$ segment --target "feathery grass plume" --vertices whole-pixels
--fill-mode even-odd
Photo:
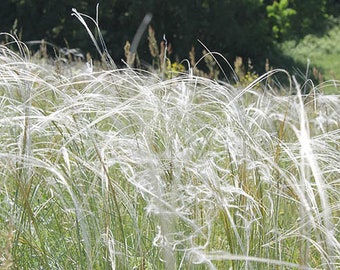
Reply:
[[[258,78],[258,74],[253,70],[253,67],[250,59],[248,59],[248,64],[247,71],[244,65],[242,57],[237,56],[234,62],[234,69],[237,76],[235,79],[238,86],[245,87],[254,81]],[[268,63],[266,63],[266,69],[268,68],[268,69],[267,73],[269,70]]]
[[[234,62],[234,68],[235,72],[238,77],[239,78],[243,77],[245,74],[245,68],[243,62],[242,57],[236,57],[235,61]]]
[[[148,38],[149,44],[148,42],[149,49],[151,56],[155,58],[159,57],[159,51],[157,41],[155,37],[155,32],[151,25],[149,25],[148,30]]]
[[[159,57],[160,65],[159,63],[162,80],[163,79],[165,78],[165,74],[167,65],[167,59],[168,61],[167,54],[167,41],[165,35],[164,33],[163,38],[163,39],[160,43],[160,52]]]
[[[189,70],[192,72],[190,73],[190,72],[188,73],[194,75],[196,76],[209,78],[209,75],[205,72],[197,67],[196,57],[196,53],[195,48],[196,47],[192,46],[190,51],[189,54],[189,61],[191,68]],[[202,57],[199,61],[200,63],[201,61]],[[205,49],[203,52],[204,53]]]
[[[124,53],[126,60],[126,61],[130,67],[129,63],[129,61],[132,65],[134,61],[134,57],[132,58],[130,51],[131,45],[129,41],[126,41],[125,45],[124,46]]]
[[[152,65],[154,70],[159,72],[161,75],[162,79],[164,79],[172,76],[168,76],[169,71],[171,74],[172,65],[170,60],[168,57],[172,52],[172,47],[170,42],[169,45],[165,35],[164,33],[163,35],[163,39],[160,43],[159,47],[158,49],[157,41],[155,37],[155,33],[154,29],[150,26],[149,25],[148,32],[148,38],[149,44],[148,42],[149,50],[151,55],[154,59]]]
[[[216,64],[217,65],[215,60],[210,53],[209,55],[205,49],[203,51],[203,55],[205,55],[204,60],[209,71],[209,75],[208,75],[210,79],[218,79],[219,74],[219,70],[216,68]]]
[[[71,15],[76,17],[85,28],[91,39],[96,48],[97,51],[101,57],[101,60],[105,62],[107,66],[108,69],[117,69],[117,67],[114,61],[110,55],[99,27],[99,2],[96,7],[96,18],[95,20],[86,14],[80,13],[74,8],[72,8],[72,13]],[[100,47],[98,43],[92,32],[88,26],[84,18],[86,18],[93,22],[96,28],[98,34],[100,45]]]
[[[283,70],[272,70],[257,79],[245,88],[237,89],[232,85],[192,75],[163,80],[156,74],[129,68],[116,70],[54,74],[54,66],[41,65],[15,53],[4,46],[0,46],[0,130],[0,257],[11,262],[13,268],[32,269],[173,269],[336,269],[340,262],[339,200],[340,99],[338,95],[326,95],[315,92],[314,103],[303,102],[301,93],[297,95],[274,94],[268,91],[255,91],[254,86]],[[0,259],[1,268],[6,266],[5,261]],[[325,83],[317,87],[321,90]]]
[[[195,50],[194,46],[189,53],[189,58],[195,75],[206,77],[212,79],[218,79],[218,76],[221,71],[225,79],[228,83],[229,81],[228,77],[226,74],[220,63],[217,59],[216,56],[220,57],[228,66],[230,69],[232,73],[235,78],[237,77],[235,72],[234,70],[226,58],[221,54],[217,52],[212,52],[208,49],[209,48],[203,44],[200,40],[198,40],[199,42],[204,48],[203,52],[203,56],[196,62],[195,57]],[[208,69],[210,74],[206,74],[204,71],[200,70],[197,66],[203,59]]]
[[[323,229],[322,230],[321,234],[317,236],[326,253],[328,254],[327,258],[324,258],[324,265],[331,265],[330,269],[335,269],[336,261],[334,259],[335,255],[334,251],[338,248],[335,240],[334,230],[335,224],[334,226],[329,198],[327,194],[328,185],[326,183],[322,172],[317,161],[317,158],[314,152],[310,135],[310,130],[308,122],[308,117],[305,110],[300,87],[294,76],[293,79],[298,95],[299,107],[300,129],[294,129],[301,145],[301,171],[302,175],[301,184],[302,188],[306,188],[305,192],[307,193],[308,198],[311,202],[309,206],[302,205],[301,210],[306,219],[301,219],[301,231],[302,229],[305,235],[305,231],[309,232],[311,228],[310,223],[313,227],[317,226]],[[314,192],[307,189],[312,185],[315,186],[317,193],[317,199],[312,196]],[[308,219],[309,213],[305,213],[305,211],[315,212],[315,216],[312,220],[312,224]],[[306,266],[309,260],[308,255],[305,255],[306,261],[302,261]],[[312,207],[313,204],[317,204],[318,200],[320,201],[318,207]],[[303,250],[303,252],[308,254],[308,250]],[[310,248],[308,243],[305,249]]]

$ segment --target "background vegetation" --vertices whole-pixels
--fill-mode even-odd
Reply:
[[[220,52],[232,63],[238,55],[244,59],[250,58],[255,66],[258,72],[263,72],[267,57],[271,60],[272,65],[290,68],[294,66],[303,69],[306,65],[306,59],[302,59],[300,66],[289,52],[282,58],[282,52],[277,45],[289,40],[298,41],[308,34],[322,35],[330,26],[330,18],[338,16],[339,8],[339,1],[331,0],[282,0],[278,1],[254,0],[242,0],[238,1],[226,0],[213,1],[203,0],[172,1],[136,0],[85,1],[65,0],[40,1],[26,0],[8,0],[0,2],[1,31],[9,31],[14,28],[22,41],[28,41],[45,39],[62,47],[79,48],[85,53],[90,51],[95,58],[97,56],[93,45],[86,32],[81,29],[78,21],[70,14],[73,8],[94,18],[96,3],[99,2],[99,22],[108,46],[109,52],[118,63],[124,56],[123,46],[127,40],[131,41],[141,21],[146,13],[150,12],[154,15],[151,24],[155,30],[157,40],[161,41],[164,33],[169,43],[172,43],[173,57],[181,60],[187,57],[193,45],[200,54],[202,47],[198,44],[197,39],[201,40],[210,50]],[[145,34],[138,50],[141,59],[150,62],[150,56]]]

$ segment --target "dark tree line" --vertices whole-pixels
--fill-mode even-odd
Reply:
[[[0,31],[16,31],[22,41],[27,41],[44,39],[62,47],[79,48],[84,52],[90,51],[95,54],[94,47],[86,31],[77,19],[71,15],[72,7],[94,18],[96,14],[96,5],[99,1],[99,23],[110,53],[114,59],[118,60],[124,57],[123,47],[127,39],[131,41],[141,21],[146,13],[150,12],[154,15],[151,23],[160,41],[164,33],[168,41],[172,43],[174,54],[180,59],[187,58],[192,46],[200,47],[196,39],[201,40],[209,49],[218,51],[230,59],[236,56],[249,57],[254,60],[264,60],[275,43],[294,38],[298,38],[308,33],[322,32],[327,25],[328,18],[333,15],[337,16],[339,9],[339,0],[237,0],[171,0],[89,0],[85,1],[67,0],[2,0],[0,4]],[[138,52],[142,58],[148,58],[147,38],[144,34],[139,47]]]

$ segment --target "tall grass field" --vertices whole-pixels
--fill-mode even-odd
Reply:
[[[83,63],[51,63],[29,57],[23,45],[18,42],[16,53],[3,44],[0,48],[0,269],[167,269],[340,269],[340,95],[323,95],[323,87],[339,89],[340,83],[333,80],[319,85],[300,84],[282,70],[272,70],[248,86],[238,87],[185,73],[165,80],[156,74],[130,68],[101,70],[94,71]],[[291,83],[285,90],[276,91],[270,80],[276,73],[287,76]],[[310,87],[309,95],[301,95],[306,85]]]

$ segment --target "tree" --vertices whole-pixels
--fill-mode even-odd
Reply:
[[[296,16],[296,10],[289,8],[289,1],[287,0],[282,0],[278,1],[274,1],[271,5],[266,6],[268,17],[270,20],[272,27],[272,32],[276,40],[280,41],[282,40],[290,33],[291,29],[291,19],[295,14]]]
[[[292,0],[291,5],[292,9],[296,10],[296,16],[292,17],[291,23],[292,25],[292,35],[294,35],[298,38],[310,33],[315,33],[322,32],[325,28],[328,16],[327,9],[327,0],[310,0],[306,1],[296,0]]]
[[[275,1],[269,0],[171,0],[101,0],[99,7],[99,23],[110,53],[117,63],[124,55],[123,46],[127,40],[132,41],[134,35],[145,14],[149,12],[153,14],[152,24],[155,30],[158,41],[162,40],[164,34],[173,47],[174,53],[180,59],[187,58],[192,46],[196,45],[196,51],[204,50],[196,39],[200,40],[210,49],[220,52],[232,62],[236,56],[249,57],[256,62],[260,61],[264,62],[268,52],[273,48],[273,40],[280,41],[294,37],[300,37],[309,32],[322,29],[323,23],[328,16],[327,11],[338,4],[335,0],[279,0]],[[85,52],[90,51],[95,58],[96,51],[86,31],[77,19],[71,15],[72,7],[92,17],[96,17],[96,5],[98,0],[81,1],[77,0],[6,0],[0,2],[0,11],[2,15],[2,29],[9,32],[16,18],[18,30],[22,30],[22,41],[45,39],[62,47],[67,46],[72,48],[79,47]],[[142,59],[149,60],[147,38],[144,34],[137,51]],[[92,31],[94,26],[88,21]]]

